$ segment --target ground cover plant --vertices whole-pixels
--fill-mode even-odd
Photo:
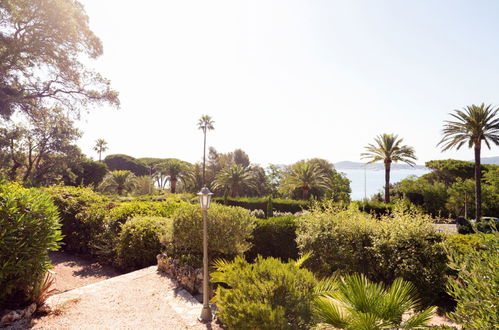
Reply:
[[[14,183],[0,183],[0,303],[0,307],[14,303],[22,303],[33,298],[33,290],[39,286],[51,264],[48,255],[48,250],[58,250],[61,238],[60,223],[57,209],[48,195],[38,190],[24,188]]]

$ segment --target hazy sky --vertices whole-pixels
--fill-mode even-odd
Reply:
[[[104,108],[91,111],[80,125],[85,132],[80,144],[84,152],[96,158],[92,148],[97,137],[109,142],[109,153],[123,153],[138,157],[174,157],[193,162],[202,158],[202,133],[195,127],[201,114],[212,115],[216,130],[208,133],[208,144],[223,152],[242,147],[254,163],[290,163],[304,158],[321,157],[334,162],[344,160],[358,161],[364,146],[380,133],[396,133],[403,137],[405,142],[415,148],[419,163],[432,159],[456,158],[468,160],[474,158],[471,150],[441,153],[437,147],[443,122],[453,109],[483,102],[499,105],[499,1],[455,1],[310,1],[255,1],[83,0],[93,30],[104,43],[104,55],[95,62],[97,70],[110,78],[122,101],[121,110]],[[484,149],[483,156],[499,156],[499,147]]]

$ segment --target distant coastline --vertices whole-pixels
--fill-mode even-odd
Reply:
[[[384,163],[377,163],[367,164],[359,162],[345,161],[334,163],[334,168],[340,171],[343,170],[358,170],[366,168],[366,170],[370,170],[375,171],[380,170],[384,170]],[[429,170],[423,165],[416,165],[413,167],[407,164],[401,163],[403,164],[392,163],[391,168],[393,170],[409,170],[413,169],[420,170]]]

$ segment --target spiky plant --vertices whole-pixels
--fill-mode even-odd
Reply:
[[[249,167],[244,167],[240,165],[235,165],[235,164],[221,170],[217,175],[214,181],[212,186],[214,190],[224,190],[230,193],[232,197],[237,197],[240,195],[244,188],[256,188],[255,179],[251,170]]]
[[[302,198],[307,201],[310,197],[312,189],[317,188],[327,188],[327,176],[316,163],[301,161],[303,162],[298,162],[292,165],[284,175],[282,182],[282,188],[292,191],[296,189],[300,189],[302,193]]]
[[[334,285],[327,283],[328,287],[324,288],[319,285],[316,290],[323,293],[315,301],[315,313],[320,322],[328,324],[339,329],[417,329],[426,326],[435,311],[434,306],[418,312],[420,306],[416,296],[415,287],[410,283],[398,277],[388,288],[379,283],[370,282],[364,275],[357,275],[344,276]]]
[[[100,186],[100,189],[104,191],[110,191],[115,192],[121,196],[124,192],[132,191],[135,186],[135,180],[134,182],[135,177],[133,173],[129,171],[123,170],[118,170],[110,172],[104,177],[103,181]]]
[[[406,145],[402,145],[403,139],[394,134],[388,134],[384,133],[375,138],[375,144],[369,144],[365,147],[366,151],[360,155],[362,159],[369,159],[368,164],[380,161],[384,161],[385,173],[385,204],[390,202],[389,188],[390,182],[390,171],[392,162],[404,162],[414,167],[416,158],[414,149],[411,147]]]
[[[476,218],[478,221],[481,217],[481,146],[482,140],[489,149],[494,145],[499,146],[499,108],[495,108],[491,105],[482,104],[478,106],[476,105],[467,106],[461,110],[456,110],[450,114],[454,120],[445,121],[444,127],[442,131],[443,135],[442,140],[438,143],[444,151],[454,148],[458,150],[467,143],[468,148],[474,148],[475,168],[475,186]]]

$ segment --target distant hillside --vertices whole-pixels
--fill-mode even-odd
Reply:
[[[494,156],[496,157],[487,157],[481,158],[481,163],[484,164],[488,164],[499,165],[499,156]],[[473,160],[472,160],[473,162],[475,161]]]
[[[364,169],[365,164],[360,162],[344,161],[334,163],[335,168],[338,170]],[[392,163],[391,170],[418,169],[426,169],[425,165],[415,165],[413,168],[409,165],[402,163],[401,164],[397,163]],[[366,169],[371,170],[384,170],[384,163],[374,163],[367,165]]]

